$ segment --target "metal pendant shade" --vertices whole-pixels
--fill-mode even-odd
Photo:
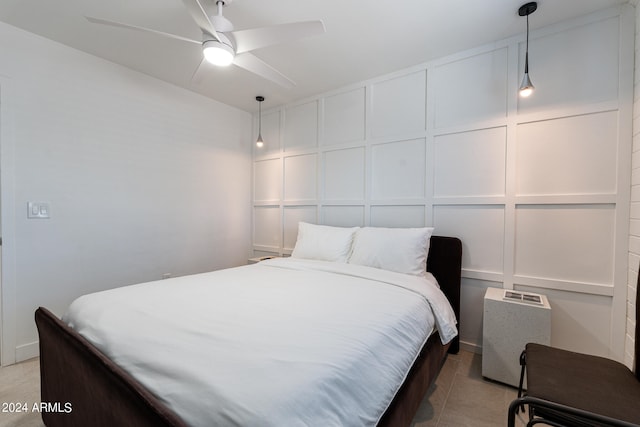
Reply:
[[[529,2],[520,7],[518,11],[519,16],[526,16],[527,20],[526,39],[525,67],[523,79],[519,89],[519,93],[521,97],[526,97],[530,96],[533,92],[535,88],[531,81],[529,76],[528,63],[528,56],[529,34],[529,15],[537,10],[537,2]]]
[[[530,79],[529,76],[528,72],[525,72],[522,82],[519,89],[519,93],[521,97],[528,97],[533,92],[535,88]]]
[[[259,149],[260,148],[264,146],[264,142],[261,135],[261,105],[265,98],[262,96],[256,96],[256,101],[260,102],[259,103],[259,125],[258,136],[256,141],[256,145]]]

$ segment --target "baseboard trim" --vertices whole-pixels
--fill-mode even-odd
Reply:
[[[30,359],[34,358],[39,356],[39,340],[31,343],[21,345],[16,347],[15,353],[16,357],[16,363],[18,363]]]
[[[466,342],[461,340],[460,343],[460,348],[463,350],[477,354],[482,354],[482,346],[480,346],[474,343]]]

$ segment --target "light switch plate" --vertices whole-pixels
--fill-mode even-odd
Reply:
[[[50,206],[48,202],[28,202],[28,213],[27,217],[33,219],[46,219],[50,218]]]

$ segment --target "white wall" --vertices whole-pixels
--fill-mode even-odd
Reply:
[[[32,314],[38,306],[45,306],[61,316],[72,299],[86,293],[139,282],[161,279],[164,272],[177,276],[244,264],[250,254],[251,188],[250,114],[0,23],[0,71],[3,237],[3,360],[5,364],[37,355],[37,336]],[[27,201],[50,202],[51,219],[27,219]]]
[[[638,267],[640,263],[640,8],[636,5],[635,65],[634,88],[633,133],[632,175],[630,222],[629,255],[628,294],[626,339],[625,352],[625,362],[628,367],[633,368],[636,319],[635,315],[636,305],[636,289],[638,277]]]
[[[537,89],[530,99],[517,99],[517,89],[523,73],[524,34],[265,112],[262,120],[265,148],[254,150],[254,226],[253,247],[255,253],[289,253],[295,243],[298,220],[335,225],[435,226],[437,234],[458,236],[464,241],[461,340],[473,349],[481,346],[483,294],[488,287],[518,288],[549,295],[552,306],[552,345],[559,347],[624,359],[628,252],[634,15],[631,7],[624,6],[532,32],[530,43],[530,76]]]

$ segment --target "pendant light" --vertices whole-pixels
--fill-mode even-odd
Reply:
[[[519,16],[526,16],[527,20],[526,42],[525,65],[524,76],[521,84],[519,89],[519,93],[521,97],[529,97],[535,88],[531,82],[528,72],[528,56],[529,34],[529,15],[536,11],[537,7],[537,2],[530,2],[521,6],[518,11]]]
[[[259,103],[259,128],[258,135],[256,143],[256,146],[259,148],[263,147],[264,143],[261,134],[261,105],[265,98],[262,96],[256,96],[256,101],[260,102]]]

